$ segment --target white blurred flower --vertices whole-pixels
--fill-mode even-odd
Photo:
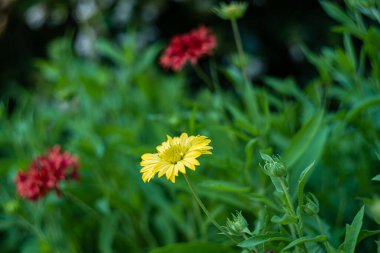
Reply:
[[[118,2],[115,8],[113,17],[113,21],[118,24],[126,24],[130,20],[132,16],[132,12],[135,4],[135,0],[121,0],[123,1],[118,1]]]
[[[97,13],[98,9],[94,1],[92,0],[83,0],[79,1],[74,12],[74,14],[77,20],[81,22],[89,20],[92,17]]]
[[[76,38],[75,43],[75,49],[79,55],[87,57],[92,57],[95,55],[95,51],[94,46],[96,38],[96,32],[91,28],[87,27],[80,30]]]
[[[25,20],[28,26],[32,29],[37,29],[41,27],[45,22],[47,18],[47,10],[45,5],[41,4],[37,4],[32,6],[26,11],[25,16]]]

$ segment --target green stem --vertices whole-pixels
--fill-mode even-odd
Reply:
[[[191,182],[185,173],[184,175],[183,173],[186,182],[188,185],[192,193],[194,198],[200,207],[211,222],[221,233],[225,235],[231,240],[235,243],[238,243],[238,241],[237,241],[227,233],[226,232],[212,217],[207,209],[199,197],[194,188]],[[253,249],[253,252],[258,253],[257,249],[255,247],[252,249],[248,249],[251,253]]]
[[[317,221],[320,231],[321,235],[326,236],[326,239],[327,237],[324,232],[323,229],[320,219],[318,215],[315,215],[315,217]],[[325,247],[327,252],[330,252],[330,248],[327,241],[324,241],[323,243]]]
[[[18,218],[20,223],[25,227],[36,235],[40,238],[47,240],[47,239],[44,233],[38,228],[21,215],[20,215],[15,216]]]
[[[243,49],[242,42],[238,27],[237,22],[235,19],[231,19],[231,24],[235,41],[238,53],[240,60],[241,70],[246,84],[248,84],[248,77],[246,73],[244,65],[245,65],[245,54]]]
[[[290,212],[292,216],[297,217],[297,215],[293,206],[289,193],[284,181],[284,178],[280,178],[280,183],[282,188],[285,195],[286,201]],[[297,221],[295,224],[295,225],[299,238],[303,237],[303,233]],[[305,244],[304,243],[302,244],[305,251],[306,252],[308,252]]]
[[[70,199],[72,201],[84,210],[90,213],[94,216],[98,218],[102,217],[101,216],[97,211],[88,205],[80,199],[78,198],[74,195],[68,192],[63,192],[63,195]]]
[[[216,90],[216,86],[215,85],[205,73],[197,64],[191,66],[193,67],[193,68],[198,77],[205,83],[206,83],[206,84],[210,89],[213,88]]]
[[[188,178],[186,174],[183,174],[186,181],[189,187],[191,192],[192,192],[193,196],[198,204],[201,208],[205,214],[211,222],[220,232],[224,233],[225,231],[212,217],[205,206],[201,200],[198,196],[192,184]],[[234,241],[234,242],[238,242],[236,240],[231,237],[230,239]]]
[[[246,60],[241,38],[238,27],[237,22],[235,19],[231,19],[231,24],[236,45],[240,62],[240,66],[242,74],[244,81],[244,88],[243,95],[245,98],[247,105],[254,117],[258,117],[258,109],[256,95],[254,91],[255,90],[250,87],[250,81],[249,81],[245,66]]]
[[[250,248],[249,250],[250,252],[259,253],[259,252],[255,246],[252,250]],[[243,238],[246,240],[248,239],[247,235],[244,233],[242,233]]]
[[[296,239],[297,238],[295,230],[293,224],[288,224],[288,226],[290,230],[292,238]],[[295,247],[295,251],[298,253],[299,251],[298,247]]]
[[[292,215],[296,215],[295,210],[292,203],[289,193],[285,184],[283,178],[280,179],[281,186],[285,195],[288,207]]]
[[[212,217],[205,206],[201,200],[198,196],[192,184],[188,178],[186,174],[183,174],[185,179],[192,193],[194,198],[205,214],[211,222],[221,233],[225,233],[225,231]],[[228,237],[236,243],[237,243],[237,241],[231,237],[227,235]]]

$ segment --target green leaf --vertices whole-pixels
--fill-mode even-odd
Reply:
[[[350,17],[345,14],[345,12],[340,9],[337,5],[327,1],[321,1],[321,4],[326,13],[330,16],[338,21],[342,22],[344,24],[349,25],[353,24],[353,22]]]
[[[275,241],[283,241],[288,242],[292,240],[291,238],[285,237],[281,234],[277,233],[268,233],[266,234],[258,235],[251,237],[246,240],[243,241],[238,244],[239,247],[247,248],[251,248],[255,247],[264,243]]]
[[[224,181],[218,180],[208,180],[198,184],[201,186],[212,189],[221,191],[239,193],[244,193],[249,192],[250,188],[250,187],[239,185],[233,182]]]
[[[364,205],[357,214],[354,219],[351,225],[346,225],[346,234],[344,243],[342,244],[345,253],[354,253],[362,225],[362,222],[364,214]]]
[[[274,224],[275,223],[283,225],[293,224],[297,222],[297,217],[286,214],[285,214],[281,217],[280,217],[276,215],[271,218],[271,220]]]
[[[347,122],[351,121],[356,117],[362,112],[369,109],[370,108],[375,106],[379,106],[380,108],[380,95],[372,97],[371,97],[364,99],[361,100],[354,105],[352,109],[348,112],[346,116],[346,120]]]
[[[317,133],[321,125],[323,118],[323,110],[314,116],[298,131],[285,151],[282,157],[285,163],[290,169],[295,163],[302,155],[306,150]]]
[[[278,205],[274,202],[273,203],[272,199],[268,198],[262,194],[258,193],[252,193],[249,195],[252,202],[258,202],[262,203],[267,206],[273,209],[273,210],[277,210],[278,209]]]
[[[372,236],[380,234],[380,230],[364,230],[360,231],[358,238],[358,243],[367,238]]]
[[[282,251],[287,250],[295,246],[303,243],[312,242],[322,242],[327,240],[326,236],[322,235],[320,235],[315,237],[309,236],[307,236],[299,238],[293,241],[284,248],[283,247]]]
[[[380,174],[377,175],[373,178],[371,179],[374,181],[380,181]]]
[[[245,149],[245,158],[246,156],[245,167],[246,171],[247,171],[251,168],[253,157],[253,153],[254,153],[253,149],[258,142],[258,140],[257,138],[253,138],[246,144]]]
[[[325,145],[327,141],[328,135],[330,131],[329,127],[323,125],[319,129],[302,155],[293,166],[290,170],[289,179],[289,189],[292,195],[297,194],[297,187],[298,181],[303,170],[307,167],[314,161],[318,161],[322,154],[324,150]]]
[[[301,174],[299,178],[298,185],[298,207],[301,208],[303,204],[303,201],[304,187],[309,177],[309,176],[315,167],[315,161],[313,161],[313,163],[308,166]]]
[[[97,51],[107,57],[111,60],[112,60],[116,63],[123,65],[125,62],[125,58],[122,56],[121,49],[119,49],[108,41],[104,40],[99,40],[95,43],[95,47]]]
[[[235,253],[239,252],[231,247],[215,243],[205,242],[191,242],[189,243],[177,243],[169,245],[149,251],[149,253],[207,253],[217,253],[222,252],[231,253]]]
[[[270,86],[273,89],[279,93],[282,94],[289,96],[293,96],[299,99],[303,99],[304,95],[300,90],[295,81],[293,78],[288,78],[284,80],[271,77],[265,77],[264,80],[266,85]]]
[[[99,251],[102,253],[112,253],[113,251],[112,246],[117,227],[117,223],[119,222],[119,215],[114,214],[107,217],[107,218],[103,220],[102,225],[100,231],[98,243]]]

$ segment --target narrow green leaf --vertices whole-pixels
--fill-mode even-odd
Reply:
[[[358,243],[367,238],[372,236],[380,234],[380,230],[364,230],[360,231],[358,238]]]
[[[217,253],[222,252],[231,253],[235,253],[239,252],[231,247],[220,244],[207,242],[191,242],[189,243],[177,243],[169,245],[149,251],[149,253],[206,253],[204,252],[211,253]]]
[[[315,161],[313,161],[313,163],[308,166],[301,174],[299,178],[298,185],[298,207],[301,208],[303,204],[303,201],[304,187],[309,177],[309,176],[315,167]]]
[[[289,214],[285,214],[281,217],[280,217],[276,215],[271,218],[271,220],[274,224],[275,223],[283,225],[293,224],[297,222],[297,217],[288,215]]]
[[[118,220],[119,222],[119,216],[114,214],[108,217],[108,218],[103,220],[102,225],[100,231],[98,243],[99,251],[103,253],[111,253],[113,252],[112,247],[112,245],[116,231]]]
[[[262,194],[258,193],[252,193],[249,195],[251,200],[254,202],[258,202],[262,203],[267,206],[273,209],[273,210],[277,210],[278,209],[278,205],[274,202],[273,203],[272,199],[268,198]]]
[[[253,236],[243,241],[238,244],[239,247],[247,248],[251,248],[255,247],[264,243],[275,241],[283,241],[288,242],[292,240],[291,238],[285,237],[281,234],[277,233],[268,233],[266,234]]]
[[[287,250],[295,246],[303,243],[312,242],[322,242],[327,240],[326,236],[322,235],[320,235],[315,237],[307,236],[300,238],[297,239],[288,244],[285,248],[282,249],[282,251]]]
[[[344,43],[346,54],[350,60],[352,65],[353,65],[354,69],[356,69],[356,56],[355,49],[353,45],[352,40],[350,36],[346,34],[344,34]]]
[[[346,121],[348,122],[354,119],[357,115],[366,110],[370,109],[371,107],[378,106],[380,107],[380,95],[376,95],[378,96],[371,97],[364,99],[361,100],[353,106],[353,108],[347,113],[346,117]]]
[[[340,9],[337,5],[327,1],[321,1],[321,4],[326,13],[330,16],[338,21],[342,22],[344,24],[348,25],[353,24],[353,22],[350,17],[346,15],[344,11]]]
[[[323,110],[314,116],[298,131],[285,151],[282,157],[286,165],[290,168],[302,155],[308,147],[316,134],[321,125],[323,118]]]
[[[380,174],[377,175],[373,178],[371,179],[374,181],[380,181]]]
[[[260,155],[262,159],[269,162],[273,162],[273,161],[272,157],[264,153],[261,153],[260,151]]]
[[[100,40],[95,43],[95,47],[97,51],[107,57],[111,60],[115,61],[115,62],[123,65],[125,62],[125,60],[123,56],[122,55],[121,50],[117,48],[109,42],[105,40]]]
[[[258,142],[258,140],[257,138],[253,138],[246,144],[245,149],[245,158],[246,156],[245,163],[245,171],[247,172],[249,172],[250,168],[251,168],[253,159],[253,155],[254,151],[253,150],[255,146]],[[246,173],[249,175],[244,175],[246,176],[250,176],[249,173]]]
[[[233,182],[224,181],[218,180],[206,180],[208,181],[204,181],[198,185],[212,189],[221,191],[239,193],[244,193],[249,192],[250,188],[250,187],[239,185]]]
[[[354,253],[362,225],[362,222],[364,214],[364,205],[357,214],[354,219],[351,225],[346,225],[346,233],[345,240],[343,244],[343,248],[345,253]]]

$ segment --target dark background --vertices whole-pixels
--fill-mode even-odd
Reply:
[[[214,0],[173,1],[165,0],[153,0],[137,1],[125,0],[81,1],[75,0],[67,1],[47,0],[31,1],[0,0],[0,30],[0,99],[11,101],[19,88],[33,89],[34,72],[33,63],[35,59],[46,57],[48,43],[57,38],[63,36],[73,36],[73,48],[84,57],[95,57],[84,50],[78,48],[79,41],[84,40],[90,45],[99,37],[107,37],[117,42],[119,36],[130,30],[138,32],[141,39],[141,46],[157,41],[167,42],[174,34],[186,32],[202,23],[209,26],[214,30],[220,42],[216,54],[219,62],[223,62],[235,49],[229,22],[220,19],[209,10],[219,2]],[[336,36],[328,29],[333,22],[323,11],[318,1],[300,1],[292,0],[282,1],[257,0],[249,2],[249,8],[244,18],[238,21],[246,52],[253,57],[253,63],[251,67],[251,78],[256,82],[260,83],[260,78],[267,75],[281,77],[294,76],[302,86],[316,74],[315,70],[308,64],[301,51],[301,45],[305,45],[313,51],[317,51],[324,46],[335,44]]]

